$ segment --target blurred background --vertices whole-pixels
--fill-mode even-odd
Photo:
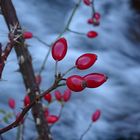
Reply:
[[[76,13],[70,26],[70,28],[76,31],[86,33],[90,30],[96,30],[100,35],[94,39],[90,39],[85,36],[71,33],[66,33],[63,35],[67,40],[69,49],[66,57],[63,61],[59,63],[59,71],[64,71],[73,66],[77,57],[86,52],[95,53],[98,55],[98,59],[93,67],[85,71],[74,70],[68,75],[75,74],[82,75],[95,72],[105,73],[109,78],[107,82],[97,89],[87,89],[82,92],[72,94],[72,98],[64,107],[60,121],[53,126],[51,130],[54,140],[78,140],[81,135],[87,128],[91,120],[91,115],[96,109],[100,109],[102,113],[100,120],[92,126],[90,130],[84,138],[84,140],[140,140],[140,91],[140,13],[140,0],[116,0],[112,1],[108,0],[95,0],[95,8],[101,15],[101,24],[97,27],[87,24],[87,20],[91,17],[91,9],[82,3]],[[13,0],[19,19],[24,30],[32,32],[33,34],[49,44],[54,41],[57,36],[64,29],[71,12],[77,1],[78,0],[41,0],[37,1],[33,0]],[[7,103],[10,96],[16,100],[16,112],[20,111],[23,104],[23,99],[26,93],[20,73],[16,72],[18,68],[18,62],[14,50],[13,50],[9,57],[4,70],[3,77],[4,81],[0,81],[0,108],[10,111]],[[26,42],[28,43],[31,56],[32,54],[34,68],[36,73],[38,72],[45,56],[49,49],[34,38]],[[41,89],[44,90],[48,88],[53,81],[54,73],[54,61],[50,55],[44,70],[42,74],[43,80],[41,84]],[[24,136],[25,140],[34,140],[36,136],[34,124],[30,112],[29,119],[26,120]],[[8,32],[2,16],[0,16],[0,40],[4,46],[6,45]],[[11,140],[11,137],[16,139],[16,128],[3,135],[4,140]],[[59,104],[53,104],[51,107],[51,112],[55,114],[55,113],[59,112]],[[0,122],[0,127],[7,125]],[[59,89],[63,92],[66,88]]]

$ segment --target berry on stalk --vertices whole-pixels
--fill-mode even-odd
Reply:
[[[69,77],[68,77],[66,81],[66,84],[70,90],[77,92],[82,91],[86,86],[86,84],[84,80],[81,76],[77,75],[73,75]]]
[[[86,82],[86,87],[91,88],[96,88],[103,84],[107,79],[107,76],[103,74],[99,73],[91,73],[89,74],[84,76],[83,78]]]
[[[64,92],[63,96],[63,100],[66,102],[69,101],[70,98],[72,93],[70,89],[66,89]]]
[[[88,39],[89,38],[93,38],[97,37],[98,33],[94,31],[89,31],[87,34]]]
[[[11,109],[15,109],[15,100],[12,98],[11,97],[8,101],[8,104]]]
[[[96,122],[100,117],[101,115],[101,111],[99,109],[95,111],[92,116],[92,122]]]
[[[53,124],[59,120],[59,117],[54,115],[50,115],[47,117],[47,121],[49,124]]]
[[[90,0],[83,0],[84,4],[88,6],[92,3],[91,2]]]
[[[85,53],[87,54],[84,54],[79,57],[77,58],[79,59],[77,59],[75,64],[77,69],[84,70],[89,68],[94,64],[97,59],[97,55],[95,54],[89,53]]]
[[[23,34],[23,38],[26,39],[31,39],[33,36],[34,35],[30,32],[24,32]]]
[[[52,100],[52,97],[50,93],[47,93],[44,97],[45,100],[48,101],[49,104]]]
[[[30,103],[30,99],[28,95],[26,95],[24,99],[24,106],[27,107]]]
[[[59,39],[53,44],[52,49],[52,56],[54,60],[58,61],[62,60],[65,56],[67,52],[67,42],[65,38],[61,38]]]
[[[61,101],[62,101],[62,95],[60,91],[58,90],[57,90],[54,92],[56,100]]]

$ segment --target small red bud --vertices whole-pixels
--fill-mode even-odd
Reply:
[[[93,18],[97,19],[95,20],[100,20],[101,16],[100,14],[101,13],[95,12],[93,16]]]
[[[93,18],[89,18],[91,19],[87,19],[89,20],[87,21],[89,24],[93,24]]]
[[[70,89],[66,89],[64,92],[63,96],[63,100],[66,102],[70,99],[71,95],[71,90]]]
[[[101,115],[101,111],[99,110],[95,110],[97,111],[93,113],[92,117],[92,121],[95,122],[98,120]]]
[[[25,39],[29,39],[33,37],[33,34],[30,32],[24,32],[23,35],[24,40]]]
[[[53,93],[55,94],[55,98],[59,101],[62,101],[62,95],[60,91],[58,90],[57,90]]]
[[[97,37],[98,33],[94,31],[89,31],[87,34],[88,39],[89,38],[93,38]]]
[[[15,100],[12,98],[11,97],[8,101],[8,104],[11,109],[15,109]]]
[[[62,60],[65,56],[67,52],[67,42],[65,38],[61,38],[59,39],[53,44],[52,49],[52,56],[54,59],[54,60],[58,61]]]
[[[70,90],[77,92],[82,91],[86,86],[84,85],[86,85],[84,80],[81,76],[77,75],[73,75],[73,76],[68,77],[66,81],[66,84]]]
[[[35,78],[36,84],[39,85],[41,84],[42,80],[42,79],[41,75],[36,75]]]
[[[59,117],[54,115],[49,115],[47,118],[47,122],[51,124],[53,124],[59,120]]]
[[[30,103],[30,99],[28,95],[26,95],[24,99],[24,106],[27,107]]]
[[[76,67],[81,70],[84,70],[89,68],[94,64],[97,59],[97,55],[95,54],[87,53],[85,54],[84,54],[79,57],[78,58],[75,63]]]
[[[52,97],[50,93],[47,93],[44,97],[45,100],[48,101],[49,104],[52,100]]]
[[[91,2],[90,0],[83,0],[84,4],[88,6],[92,3]]]
[[[44,112],[45,118],[47,118],[49,114],[49,112],[48,108],[45,108]]]
[[[97,73],[91,73],[87,75],[86,75],[83,77],[86,82],[86,87],[91,88],[96,88],[103,84],[107,79],[107,76],[103,75],[105,74]]]

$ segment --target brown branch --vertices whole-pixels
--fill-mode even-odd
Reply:
[[[35,76],[31,60],[31,57],[27,48],[25,44],[24,46],[24,40],[22,36],[19,35],[23,34],[22,33],[22,30],[16,14],[16,12],[11,0],[0,0],[1,9],[8,28],[10,32],[17,26],[15,34],[15,36],[19,36],[18,35],[21,36],[16,40],[16,41],[20,43],[15,43],[15,46],[14,46],[19,62],[20,71],[23,77],[24,82],[26,89],[28,92],[31,102],[33,102],[40,93],[39,87],[38,86],[35,81]],[[39,139],[42,140],[52,140],[48,126],[47,121],[46,123],[42,105],[40,102],[38,102],[32,106],[32,112],[34,119],[36,123],[36,127],[39,135]]]
[[[14,45],[14,43],[12,42],[8,43],[7,44],[4,51],[1,53],[0,58],[0,78],[1,80],[3,70],[5,65],[5,63]]]
[[[0,130],[0,136],[3,132],[4,133],[18,126],[22,123],[24,117],[31,108],[36,104],[37,104],[38,101],[42,99],[40,98],[43,98],[46,94],[51,92],[52,91],[56,88],[58,87],[58,83],[59,83],[61,79],[60,79],[56,81],[55,82],[49,89],[48,89],[41,94],[37,96],[36,97],[29,105],[24,108],[23,109],[22,111],[15,121],[9,125],[1,129]]]

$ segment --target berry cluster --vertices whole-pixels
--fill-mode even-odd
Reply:
[[[87,21],[88,23],[89,24],[93,24],[91,25],[98,26],[100,24],[100,20],[101,16],[100,13],[95,11],[94,2],[94,0],[83,0],[83,3],[87,6],[91,7],[92,13],[91,19],[90,17]]]

